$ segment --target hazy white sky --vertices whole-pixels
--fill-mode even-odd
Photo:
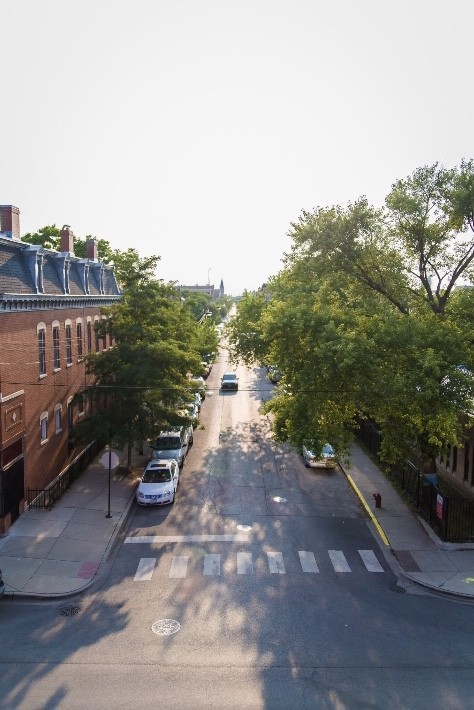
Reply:
[[[107,239],[115,249],[137,248],[141,255],[160,254],[159,277],[188,284],[224,281],[226,293],[235,295],[258,286],[281,268],[281,257],[290,246],[287,230],[303,209],[345,203],[365,194],[374,205],[381,205],[393,182],[423,165],[439,161],[449,168],[474,155],[474,112],[472,32],[474,13],[473,0],[154,0],[1,0],[1,134],[0,203],[19,206],[22,234],[52,223],[71,225],[78,237],[90,234]]]

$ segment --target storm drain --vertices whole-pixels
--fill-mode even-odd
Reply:
[[[180,630],[180,623],[175,620],[171,619],[164,619],[156,621],[151,628],[154,633],[158,635],[164,636],[168,636],[174,634]]]

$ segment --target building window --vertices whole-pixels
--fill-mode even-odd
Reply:
[[[65,327],[66,351],[66,364],[71,366],[72,362],[72,331],[71,324],[67,323]]]
[[[55,370],[60,369],[60,351],[59,328],[59,324],[53,323],[52,334],[53,332],[53,365]]]
[[[71,433],[73,428],[73,411],[72,398],[68,401],[67,408],[67,417],[68,429],[69,433]]]
[[[62,430],[62,405],[58,404],[57,406],[56,404],[54,415],[55,413],[55,430],[56,434],[60,433]]]
[[[97,317],[94,322],[95,340],[95,352],[99,352],[100,349],[99,344],[100,339],[99,330],[99,321]]]
[[[47,441],[48,437],[48,414],[47,412],[43,412],[40,417],[40,435],[41,443],[43,443]]]
[[[91,322],[89,319],[87,322],[87,349],[88,353],[90,353],[92,349],[92,329]]]
[[[76,327],[77,352],[78,358],[81,358],[83,354],[82,327],[82,322],[77,322]]]
[[[37,332],[38,342],[39,364],[39,375],[42,376],[46,375],[46,342],[45,327],[40,327]]]

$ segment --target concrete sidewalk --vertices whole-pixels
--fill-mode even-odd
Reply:
[[[376,530],[384,544],[391,549],[402,569],[404,576],[413,582],[441,593],[454,595],[461,598],[474,598],[474,544],[458,544],[442,542],[428,525],[413,513],[384,475],[365,452],[356,445],[351,452],[351,465],[343,467],[349,481],[368,511]],[[374,493],[381,494],[381,508],[375,508]]]
[[[134,453],[132,461],[132,473],[126,474],[121,466],[111,477],[111,518],[106,517],[108,509],[108,471],[100,463],[101,453],[76,480],[51,510],[30,510],[24,513],[0,540],[0,566],[5,584],[5,598],[17,597],[58,598],[81,592],[91,584],[112,551],[118,535],[125,524],[134,499],[134,493],[138,480],[149,457]],[[448,545],[438,540],[432,531],[413,514],[379,469],[359,447],[355,446],[352,453],[351,465],[344,469],[349,481],[365,508],[384,546],[395,555],[404,576],[412,582],[444,594],[450,594],[460,598],[474,598],[474,545]],[[380,493],[382,500],[381,508],[375,508],[373,493]]]
[[[111,473],[110,518],[106,518],[108,511],[108,468],[104,468],[100,462],[101,454],[83,471],[51,509],[31,509],[23,513],[0,540],[0,567],[5,585],[5,596],[32,597],[62,597],[82,591],[92,583],[101,565],[105,563],[125,522],[134,499],[134,491],[148,457],[134,453],[132,460],[133,471],[127,474],[124,468],[125,460],[121,461],[121,466]]]

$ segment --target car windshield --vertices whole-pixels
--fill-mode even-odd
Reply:
[[[142,480],[143,483],[161,483],[170,482],[172,479],[170,471],[167,469],[150,470],[146,471],[145,470]]]
[[[223,379],[226,380],[232,381],[236,379],[236,375],[234,374],[224,374]]]
[[[163,437],[159,437],[156,442],[156,448],[163,450],[176,450],[180,448],[180,441],[179,437],[173,436],[167,436]]]

